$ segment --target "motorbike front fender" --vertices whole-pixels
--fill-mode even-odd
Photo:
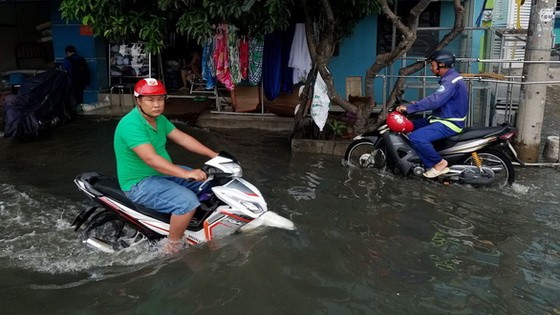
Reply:
[[[241,231],[244,232],[252,230],[257,228],[261,226],[266,226],[284,229],[289,230],[296,230],[294,223],[290,220],[281,216],[274,212],[270,211],[266,211],[262,215],[240,228]]]

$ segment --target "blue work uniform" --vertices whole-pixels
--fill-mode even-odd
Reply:
[[[419,156],[426,168],[430,168],[443,159],[441,157],[433,147],[432,143],[437,140],[449,137],[462,131],[465,126],[465,122],[468,111],[468,92],[465,82],[458,72],[451,67],[442,77],[439,81],[440,85],[436,91],[427,97],[416,102],[406,106],[408,114],[430,110],[433,111],[429,117],[420,119],[414,121],[414,131],[408,135],[412,146]]]

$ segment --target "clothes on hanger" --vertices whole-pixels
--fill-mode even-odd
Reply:
[[[234,86],[240,83],[241,81],[240,59],[239,56],[239,40],[237,36],[237,27],[232,25],[228,25],[228,43],[227,47],[229,60],[231,81]]]
[[[260,83],[262,76],[262,66],[264,47],[264,39],[261,37],[258,37],[249,39],[249,74],[248,72],[249,80],[250,85],[257,85]]]
[[[205,89],[209,90],[214,89],[216,83],[214,62],[212,57],[214,49],[214,40],[209,38],[203,46],[202,65],[202,76],[206,83]]]
[[[289,93],[293,93],[293,85],[305,81],[312,65],[306,38],[304,23],[298,23],[284,31],[271,33],[259,38],[246,38],[246,36],[238,36],[238,30],[234,25],[220,24],[216,29],[216,33],[213,39],[213,46],[208,43],[203,46],[203,55],[207,54],[213,58],[203,59],[203,77],[207,84],[207,88],[213,88],[215,83],[214,77],[229,90],[233,90],[235,86],[244,80],[251,85],[258,85],[262,80],[265,94],[269,100],[274,100],[279,94],[280,90]]]
[[[281,85],[281,40],[279,32],[275,32],[265,35],[263,57],[262,76],[264,92],[265,96],[271,101],[277,98],[279,94]]]
[[[293,72],[293,79],[292,83],[295,84],[306,80],[308,74],[312,66],[312,62],[308,47],[304,23],[297,23],[295,26],[294,36],[290,52],[290,58],[288,66],[294,69]]]
[[[216,77],[221,83],[225,85],[226,89],[231,90],[235,89],[233,85],[230,70],[230,65],[228,55],[228,41],[227,32],[228,28],[226,24],[221,24],[217,27],[217,31],[215,36],[216,44],[213,56],[215,67],[216,65]]]
[[[241,77],[242,80],[246,80],[248,78],[249,56],[249,44],[247,40],[246,36],[242,36],[239,42],[239,58]]]
[[[281,90],[289,94],[293,93],[293,68],[288,66],[290,57],[290,53],[294,35],[294,27],[292,26],[287,28],[287,30],[280,32],[281,44],[281,71],[280,75],[281,85]]]

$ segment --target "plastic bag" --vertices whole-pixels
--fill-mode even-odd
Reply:
[[[310,111],[310,115],[315,123],[319,128],[321,132],[322,131],[326,123],[328,117],[330,100],[328,96],[326,83],[325,82],[318,72],[314,87],[314,91],[313,98]]]

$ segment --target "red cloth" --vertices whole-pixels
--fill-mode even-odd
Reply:
[[[230,90],[230,91],[234,89],[231,76],[228,56],[227,39],[227,24],[220,24],[217,29],[217,32],[215,36],[216,42],[216,47],[214,51],[213,57],[216,70],[216,77],[219,81],[225,85],[226,89]]]
[[[248,42],[246,38],[242,38],[239,43],[239,54],[240,62],[241,78],[243,79],[247,79],[248,77],[249,55],[249,46]]]

